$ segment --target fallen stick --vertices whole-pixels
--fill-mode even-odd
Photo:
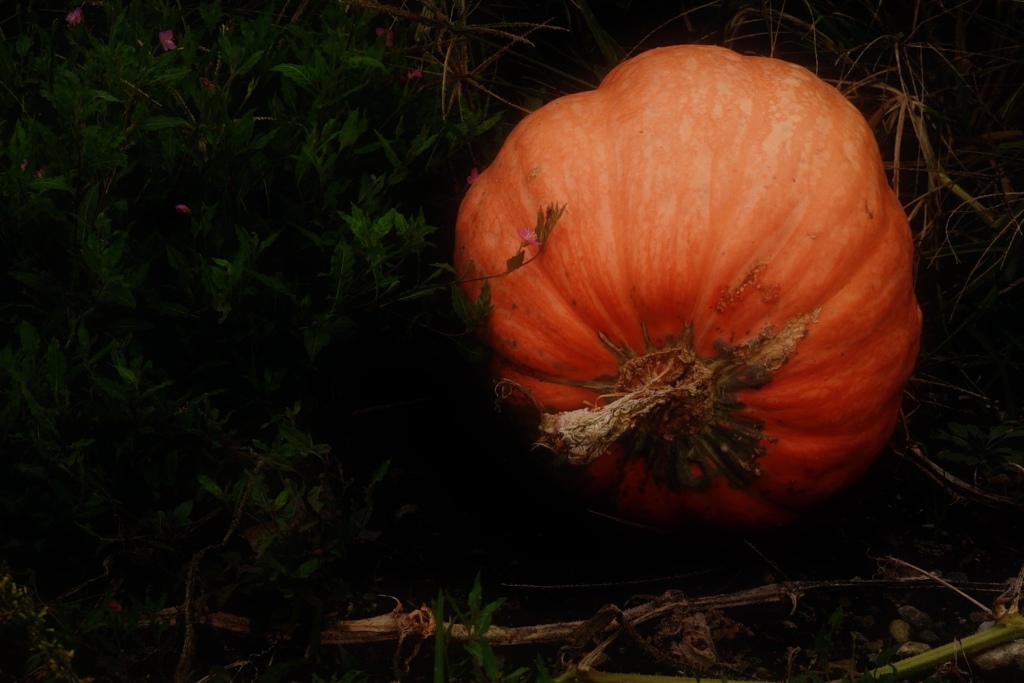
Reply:
[[[926,577],[908,577],[882,580],[810,581],[770,584],[733,593],[699,597],[688,597],[678,591],[669,591],[658,597],[622,611],[623,618],[636,625],[678,609],[698,610],[717,609],[764,604],[790,603],[794,611],[799,600],[806,592],[852,588],[867,588],[901,586],[939,586],[939,581]],[[434,635],[437,626],[432,610],[426,604],[407,612],[400,606],[389,613],[366,618],[330,622],[320,631],[320,643],[336,645],[362,644],[400,640],[410,637],[426,639]],[[492,645],[519,645],[573,641],[589,620],[573,620],[561,622],[515,627],[490,626],[481,636]],[[222,631],[247,635],[253,633],[249,618],[222,612],[208,612],[195,615],[195,623]],[[173,625],[179,623],[184,605],[161,610],[150,617],[140,621],[140,626],[159,623]],[[472,629],[459,623],[448,623],[445,627],[453,641],[466,641],[473,637]],[[282,626],[272,626],[265,631],[266,637],[279,641],[290,640],[288,630]],[[1006,585],[990,583],[973,583],[966,587],[976,591],[1002,592]],[[606,631],[615,630],[615,624],[608,624]]]

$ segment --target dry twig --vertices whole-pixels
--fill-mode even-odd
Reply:
[[[1024,505],[1013,498],[991,493],[960,479],[942,468],[927,457],[918,444],[911,444],[908,449],[910,456],[910,462],[945,489],[954,500],[965,498],[981,503],[991,508],[1020,512],[1024,511]]]
[[[699,597],[687,597],[681,591],[672,590],[638,605],[618,612],[633,627],[669,614],[678,609],[696,611],[756,605],[789,604],[794,611],[800,598],[810,592],[856,588],[860,589],[887,586],[933,586],[940,582],[934,575],[875,580],[831,580],[776,583],[727,594]],[[423,605],[407,613],[399,606],[389,613],[367,618],[329,622],[321,632],[319,640],[322,644],[345,645],[393,641],[415,634],[425,638],[433,635],[437,626],[429,606]],[[492,626],[482,635],[492,645],[522,645],[544,643],[568,643],[573,641],[590,620],[574,620],[561,622],[515,627]],[[248,635],[253,632],[249,618],[220,612],[193,615],[195,622],[221,631]],[[142,621],[140,625],[179,623],[184,612],[184,605],[165,609]],[[467,641],[473,636],[469,626],[448,623],[445,627],[453,641]],[[272,640],[283,641],[290,639],[286,626],[271,626],[264,635]],[[1001,584],[971,584],[970,589],[977,591],[999,592],[1006,588]],[[610,636],[621,627],[613,620],[595,636]]]

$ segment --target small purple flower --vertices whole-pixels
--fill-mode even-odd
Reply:
[[[536,232],[528,228],[522,228],[516,231],[521,242],[521,246],[540,246],[540,242],[537,238]]]
[[[472,185],[479,177],[479,172],[477,167],[473,167],[470,172],[466,179],[468,185]]]
[[[66,21],[69,26],[75,26],[83,22],[83,16],[82,7],[78,6],[66,15]]]
[[[170,51],[178,49],[175,43],[174,44],[173,30],[169,29],[159,32],[159,42],[165,51]]]
[[[184,215],[191,215],[191,210],[187,205],[183,204],[177,204],[174,208],[177,213]]]
[[[389,48],[393,46],[393,30],[380,27],[376,28],[376,35],[379,37],[385,37],[385,46]]]

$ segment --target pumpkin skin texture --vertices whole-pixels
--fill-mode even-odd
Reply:
[[[902,392],[918,355],[921,315],[913,290],[913,242],[906,215],[887,182],[876,142],[861,114],[839,92],[800,66],[708,46],[677,46],[650,50],[617,66],[596,90],[562,97],[527,116],[512,132],[492,164],[475,179],[461,205],[456,228],[455,263],[469,297],[478,297],[486,281],[492,309],[480,334],[493,351],[491,367],[511,413],[529,426],[530,436],[573,472],[580,489],[623,519],[670,530],[696,527],[764,529],[787,523],[856,480],[885,446],[898,418]],[[518,233],[552,205],[565,208],[543,245],[527,244]],[[506,261],[522,248],[529,262],[505,276]]]

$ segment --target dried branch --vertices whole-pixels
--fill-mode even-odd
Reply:
[[[992,493],[966,482],[945,470],[928,458],[921,449],[919,445],[914,444],[909,447],[910,462],[932,479],[938,483],[955,499],[966,498],[980,503],[992,508],[1024,513],[1024,504],[1012,498]]]
[[[676,590],[671,590],[653,599],[621,611],[621,617],[633,627],[681,609],[695,611],[756,605],[789,604],[794,611],[800,598],[810,592],[857,588],[873,588],[897,585],[919,587],[939,585],[934,576],[873,580],[831,580],[776,583],[733,593],[691,598]],[[400,605],[390,613],[361,619],[332,621],[320,633],[320,643],[348,645],[391,641],[413,637],[428,638],[434,635],[437,625],[431,610],[426,604],[407,612]],[[517,645],[572,642],[589,620],[574,620],[562,622],[514,627],[491,626],[482,636],[492,645]],[[220,631],[248,635],[252,633],[251,621],[245,617],[219,612],[192,615],[196,624],[208,626]],[[185,610],[183,605],[164,609],[140,622],[140,626],[181,623]],[[461,624],[447,623],[445,627],[453,641],[467,641],[473,636],[470,628]],[[291,639],[285,626],[271,626],[264,634],[267,638],[282,641]],[[1006,588],[1003,584],[971,583],[968,588],[975,591],[1000,593]],[[611,622],[600,635],[609,635],[621,627]]]

